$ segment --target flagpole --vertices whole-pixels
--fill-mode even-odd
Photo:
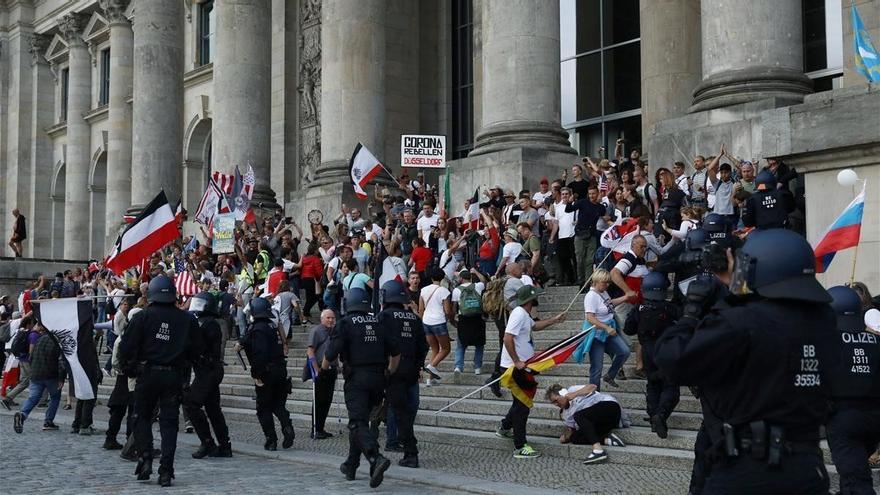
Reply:
[[[852,285],[855,281],[856,267],[857,259],[859,248],[859,244],[856,244],[853,257],[852,267],[850,281],[850,285]]]
[[[442,412],[456,404],[468,398],[493,385],[501,380],[501,377],[498,378],[487,383],[477,389],[466,395],[450,403],[434,412],[434,415],[437,415]]]
[[[379,164],[382,168],[391,178],[395,184],[396,184],[398,180],[397,179],[389,170],[389,169],[384,166],[380,161]]]

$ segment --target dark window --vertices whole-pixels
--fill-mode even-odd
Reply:
[[[641,104],[640,97],[640,55],[640,43],[631,43],[603,51],[604,61],[604,111],[606,115],[640,108]]]
[[[603,22],[602,26],[603,40],[603,46],[608,46],[631,40],[640,37],[639,12],[639,0],[602,0],[602,14]]]
[[[61,70],[60,80],[61,84],[61,95],[60,122],[67,122],[68,106],[68,97],[69,75],[69,68],[65,68]]]
[[[576,8],[577,36],[577,54],[597,49],[601,47],[601,28],[600,24],[601,18],[600,6],[598,0],[577,0]]]
[[[474,133],[473,88],[473,33],[472,0],[452,0],[452,127],[451,159],[465,158],[473,148]]]
[[[214,4],[214,0],[207,0],[198,5],[198,35],[199,39],[198,48],[198,65],[201,66],[212,62],[212,44],[215,26],[214,13],[213,15]]]
[[[99,98],[98,105],[100,106],[107,105],[109,101],[110,74],[110,49],[106,48],[100,52],[100,79]]]
[[[803,8],[803,28],[804,50],[804,72],[811,72],[827,68],[827,56],[825,14],[825,0],[803,0],[802,4]]]
[[[577,67],[577,115],[579,121],[601,116],[602,114],[601,64],[600,53],[594,53],[576,59]]]

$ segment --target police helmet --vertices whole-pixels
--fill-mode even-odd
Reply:
[[[363,313],[370,312],[372,308],[370,299],[365,290],[358,288],[352,288],[345,295],[345,308],[347,312],[361,312]]]
[[[699,251],[710,242],[707,232],[702,227],[688,231],[685,236],[685,246],[688,251]]]
[[[407,295],[406,290],[403,284],[396,280],[391,280],[384,283],[381,287],[382,295],[384,303],[399,304],[407,304]]]
[[[190,302],[189,311],[200,315],[217,316],[218,314],[218,302],[216,297],[209,291],[202,291],[193,297],[193,298]]]
[[[777,181],[773,173],[768,170],[762,170],[756,177],[755,181],[757,190],[775,190]]]
[[[164,275],[159,275],[151,280],[148,287],[147,298],[149,303],[159,303],[170,304],[175,302],[177,298],[175,283],[168,277]]]
[[[844,286],[836,286],[828,289],[828,293],[832,299],[831,305],[837,315],[838,325],[838,329],[843,332],[858,332],[864,329],[864,323],[862,317],[862,306],[861,301],[858,295],[852,288]]]
[[[641,286],[641,292],[644,299],[654,301],[662,301],[666,299],[669,283],[668,278],[663,274],[655,271],[649,273],[642,279]]]
[[[727,232],[727,223],[724,218],[724,217],[716,213],[710,213],[705,216],[703,222],[703,227],[706,232],[710,234],[717,233]]]
[[[271,319],[273,315],[269,301],[265,298],[261,297],[255,297],[249,302],[251,318],[255,320],[260,319]]]
[[[787,299],[821,303],[831,302],[831,297],[815,278],[815,261],[814,252],[804,237],[792,231],[781,229],[770,229],[752,232],[743,247],[737,252],[733,277],[730,288],[733,295],[744,295],[754,292],[763,297],[770,299]]]

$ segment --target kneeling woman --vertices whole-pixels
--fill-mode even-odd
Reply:
[[[566,431],[559,440],[563,443],[568,443],[592,445],[592,451],[583,462],[583,464],[601,463],[607,461],[608,456],[603,448],[606,438],[611,445],[624,446],[623,442],[611,432],[620,424],[622,411],[620,406],[612,396],[598,391],[595,385],[591,384],[573,386],[567,389],[558,384],[549,386],[545,397],[560,409],[560,416],[566,427]]]

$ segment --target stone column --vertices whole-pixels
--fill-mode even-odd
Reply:
[[[68,45],[69,64],[67,106],[67,145],[65,175],[66,185],[64,203],[64,244],[63,255],[65,259],[74,260],[87,259],[89,254],[89,202],[88,179],[90,160],[90,126],[82,117],[91,107],[91,56],[81,35],[89,17],[82,14],[71,13],[58,19],[59,28]]]
[[[214,10],[216,18],[216,55],[214,59],[214,116],[212,120],[212,166],[223,173],[233,173],[236,164],[244,174],[249,163],[253,166],[256,182],[252,201],[255,205],[262,202],[267,209],[277,207],[274,193],[270,187],[271,52],[271,4],[266,0],[216,0]]]
[[[795,103],[802,101],[804,95],[812,92],[812,83],[803,73],[802,5],[800,0],[780,0],[769,2],[762,0],[745,0],[738,2],[727,0],[701,0],[702,61],[702,81],[694,92],[692,112],[727,106],[774,97]]]
[[[471,156],[514,148],[528,147],[566,153],[575,153],[568,142],[568,134],[560,126],[560,75],[559,2],[527,0],[482,0],[482,124],[480,132],[475,136],[475,146]]]
[[[185,42],[183,33],[184,3],[177,0],[153,0],[147,8],[135,8],[133,48],[134,53],[132,127],[132,172],[131,183],[132,211],[137,211],[151,201],[160,190],[164,189],[169,201],[173,203],[180,197],[181,167],[183,156],[183,83]]]
[[[132,135],[132,110],[127,100],[132,91],[133,65],[133,34],[131,24],[124,14],[129,0],[101,0],[100,4],[109,23],[110,31],[110,76],[108,120],[109,134],[108,138],[107,171],[106,216],[104,238],[105,248],[111,246],[115,240],[124,214],[131,203]],[[169,198],[169,202],[177,199]]]
[[[700,0],[640,0],[641,70],[641,114],[643,143],[651,133],[656,122],[686,114],[692,102],[693,91],[701,80],[701,49]]]
[[[44,56],[52,37],[45,35],[33,35],[30,48],[33,91],[32,111],[32,121],[27,131],[30,137],[31,179],[32,189],[29,200],[31,214],[28,220],[28,253],[36,258],[48,258],[52,256],[51,247],[52,213],[53,205],[50,197],[52,176],[54,166],[52,140],[44,130],[54,124],[55,114],[55,86],[54,77]]]
[[[350,181],[348,177],[348,163],[355,145],[360,141],[382,161],[385,147],[385,2],[381,0],[324,0],[321,12],[321,60],[322,80],[331,82],[321,87],[321,162],[310,187],[332,184],[345,180]]]

